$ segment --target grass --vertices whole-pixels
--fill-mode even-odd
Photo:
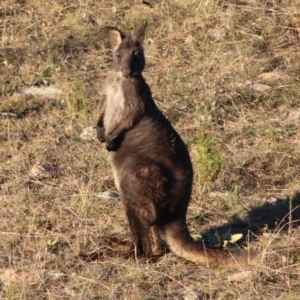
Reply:
[[[299,299],[299,208],[300,141],[299,120],[300,68],[299,49],[300,27],[300,6],[297,0],[267,1],[246,0],[242,1],[152,1],[150,7],[137,0],[127,1],[5,0],[0,5],[0,159],[0,237],[0,299],[273,299]],[[115,190],[106,151],[96,140],[90,141],[82,139],[80,135],[85,128],[95,125],[103,102],[105,78],[110,69],[110,55],[100,30],[102,26],[113,25],[129,33],[147,20],[148,24],[145,45],[147,64],[144,74],[158,105],[172,122],[189,147],[196,175],[191,202],[188,213],[188,223],[193,236],[202,235],[205,241],[213,231],[222,237],[231,227],[231,234],[244,233],[244,238],[239,247],[246,247],[247,233],[251,230],[248,247],[276,253],[287,258],[278,264],[267,260],[249,268],[255,274],[238,282],[229,282],[227,278],[241,269],[210,269],[194,265],[170,253],[165,255],[154,264],[140,263],[124,258],[121,250],[108,243],[104,237],[112,232],[129,232],[122,205],[118,199],[108,199],[101,196],[103,192]],[[43,88],[54,86],[63,92],[57,96],[34,96],[23,93],[24,89],[32,86]],[[50,174],[32,175],[31,170],[38,163],[52,168]],[[269,85],[270,89],[259,93],[246,85],[245,81]],[[9,280],[4,280],[3,276],[10,269],[13,274]],[[275,74],[284,74],[278,78],[271,77]],[[269,73],[268,79],[259,75]]]
[[[214,181],[217,177],[221,169],[223,164],[220,151],[216,149],[212,149],[212,144],[213,142],[212,137],[206,134],[200,133],[198,138],[195,143],[193,150],[194,150],[194,162],[199,168],[199,170],[195,177],[195,185],[199,184],[204,187],[207,184]]]

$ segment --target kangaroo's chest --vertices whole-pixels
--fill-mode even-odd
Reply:
[[[107,134],[109,134],[119,122],[122,122],[122,117],[124,109],[125,103],[125,99],[124,92],[122,86],[122,79],[118,78],[117,74],[113,73],[108,76],[106,83],[106,109],[104,119],[104,126]]]

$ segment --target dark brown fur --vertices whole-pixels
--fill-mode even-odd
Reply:
[[[176,254],[196,263],[207,265],[227,265],[230,261],[235,262],[229,252],[202,248],[192,240],[186,222],[187,209],[191,194],[193,175],[193,169],[187,147],[178,134],[156,105],[152,97],[151,92],[141,73],[146,65],[142,45],[146,24],[130,36],[126,37],[116,28],[106,27],[105,33],[113,48],[113,71],[106,79],[106,90],[107,96],[106,103],[97,124],[98,137],[101,142],[105,142],[110,158],[116,184],[125,209],[138,256],[149,258],[161,252],[160,241],[164,241]],[[244,254],[238,260],[243,263],[248,261]]]

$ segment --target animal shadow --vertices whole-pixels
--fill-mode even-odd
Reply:
[[[300,225],[300,192],[297,192],[292,199],[288,198],[283,199],[269,198],[262,205],[250,208],[245,219],[241,219],[238,215],[234,215],[227,224],[224,224],[215,228],[220,236],[230,229],[232,234],[238,233],[242,233],[244,238],[242,241],[244,241],[250,237],[250,241],[255,239],[266,230],[277,231],[287,231],[289,227],[296,228]],[[203,232],[204,237],[208,235],[210,231]]]

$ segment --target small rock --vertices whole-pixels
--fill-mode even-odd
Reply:
[[[229,192],[220,192],[216,191],[214,192],[209,192],[208,196],[214,198],[225,198],[231,195],[230,194]]]
[[[194,39],[195,38],[191,35],[187,35],[185,39],[185,43],[188,44],[189,44],[193,43]]]
[[[261,201],[262,197],[260,195],[256,194],[251,194],[253,195],[243,196],[244,201],[245,200],[250,201]]]
[[[185,295],[184,300],[195,300],[202,299],[203,295],[199,293],[195,292],[189,292]]]
[[[97,135],[96,132],[96,130],[94,126],[89,126],[91,127],[87,127],[83,129],[80,135],[80,137],[82,140],[89,141],[95,140]]]
[[[40,282],[40,280],[36,275],[23,271],[19,271],[15,269],[7,269],[0,275],[0,279],[4,285],[8,286],[11,284],[29,284],[31,285],[36,284]]]
[[[42,164],[38,162],[31,168],[29,175],[33,177],[43,178],[47,178],[53,176],[54,172],[54,170],[51,166]]]
[[[52,281],[56,281],[66,279],[67,277],[67,275],[63,273],[59,273],[49,272],[47,275],[47,279]]]
[[[238,272],[228,276],[228,280],[231,282],[240,282],[245,280],[250,279],[253,277],[253,272],[251,271],[241,271],[243,272]]]
[[[49,252],[47,251],[43,251],[45,252],[40,252],[36,254],[35,258],[38,260],[43,261],[51,261],[57,258],[57,255]]]
[[[258,3],[257,0],[244,0],[243,3],[243,4],[247,6],[251,6],[255,5],[257,8]]]
[[[142,0],[142,3],[149,6],[151,9],[153,6],[153,5],[152,1]]]
[[[287,80],[289,78],[288,75],[285,74],[281,72],[276,71],[278,72],[266,72],[259,75],[258,76],[259,79],[263,81],[272,81]]]
[[[294,111],[290,112],[286,120],[288,122],[300,121],[300,110],[296,111]]]
[[[154,43],[154,40],[150,38],[147,40],[147,41],[149,45]]]
[[[269,203],[273,204],[271,203],[275,203],[279,200],[277,198],[273,197],[268,197],[265,201],[265,202]]]
[[[99,198],[103,200],[115,200],[119,198],[119,194],[117,192],[109,191],[104,191],[106,192],[97,193],[93,194],[98,198]]]
[[[223,41],[226,37],[228,33],[228,30],[225,28],[214,28],[216,29],[212,29],[209,31],[209,35],[217,41]]]
[[[247,81],[244,83],[245,87],[258,92],[263,92],[267,91],[271,89],[271,86],[264,84],[256,83],[249,81]]]
[[[273,234],[274,233],[267,232],[263,232],[262,235],[263,237],[268,239],[272,238]]]
[[[47,86],[39,87],[34,86],[26,88],[25,88],[21,90],[21,92],[27,95],[38,96],[46,98],[56,99],[57,98],[63,94],[63,91],[53,86]]]
[[[68,136],[72,136],[72,135],[74,131],[74,127],[72,123],[72,122],[68,123],[64,128],[65,134]]]

